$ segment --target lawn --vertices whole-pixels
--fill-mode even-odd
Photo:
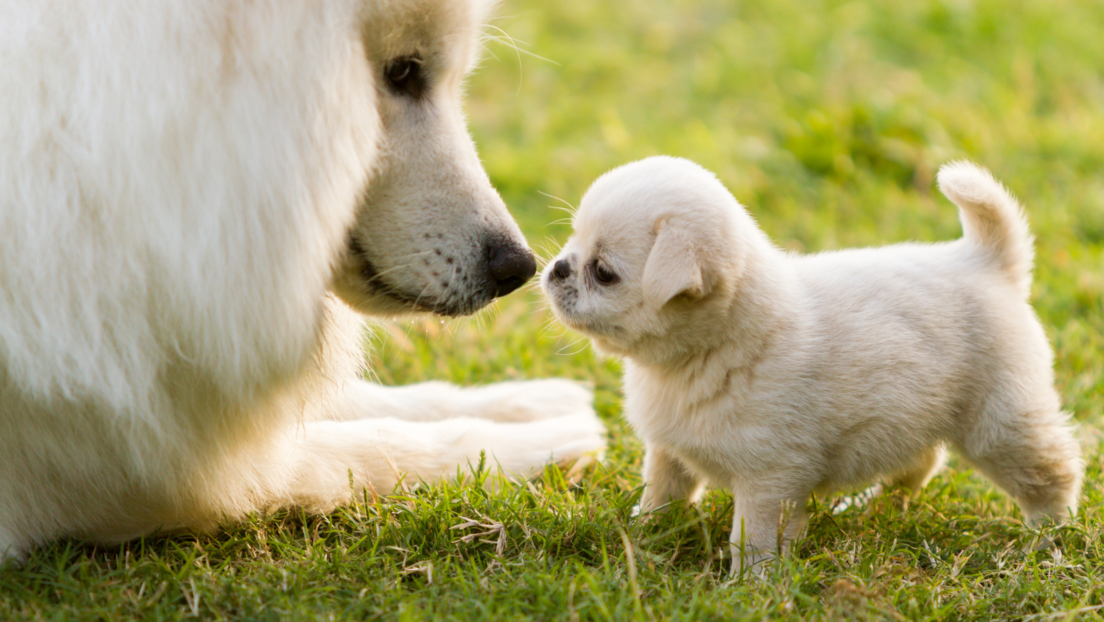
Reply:
[[[826,2],[815,0],[591,0],[576,2],[505,1],[487,44],[487,57],[468,87],[470,127],[490,175],[537,251],[550,257],[571,231],[565,212],[597,175],[621,163],[659,153],[688,157],[715,171],[780,246],[804,252],[893,242],[947,240],[960,235],[956,209],[933,188],[933,175],[943,161],[966,157],[989,167],[1023,201],[1038,241],[1033,302],[1055,346],[1058,390],[1077,423],[1088,466],[1081,513],[1072,524],[1040,534],[1025,528],[1014,505],[986,481],[955,460],[914,500],[893,494],[833,516],[830,497],[813,501],[809,528],[792,556],[769,568],[764,579],[729,576],[726,548],[732,504],[726,493],[710,493],[701,508],[680,508],[644,525],[629,516],[639,494],[641,446],[621,420],[619,362],[599,359],[581,338],[556,325],[536,291],[511,296],[471,320],[442,322],[426,318],[379,325],[367,341],[374,377],[396,385],[437,378],[468,384],[562,375],[595,383],[597,409],[610,427],[610,451],[575,484],[554,469],[527,484],[414,486],[378,502],[357,504],[320,518],[287,511],[230,527],[218,535],[161,537],[103,549],[67,541],[36,551],[24,567],[0,571],[0,619],[454,619],[458,620],[787,619],[1046,620],[1099,619],[1104,613],[1104,487],[1100,484],[1104,394],[1104,18],[1100,0],[1032,2],[985,0]],[[1060,540],[1060,547],[1035,554],[1032,546],[1042,534]]]

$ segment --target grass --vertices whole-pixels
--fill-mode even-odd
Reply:
[[[1031,552],[1038,534],[1024,527],[1014,506],[987,482],[954,461],[911,503],[894,494],[834,516],[826,498],[814,501],[809,529],[793,555],[769,570],[766,581],[727,577],[726,545],[732,499],[712,492],[700,508],[680,508],[646,525],[629,518],[639,490],[640,445],[620,420],[619,363],[596,358],[580,339],[556,326],[535,294],[514,295],[473,321],[416,320],[380,326],[369,349],[374,373],[387,384],[433,379],[482,383],[518,377],[566,376],[595,382],[598,409],[611,428],[608,458],[574,485],[553,469],[538,481],[486,491],[477,484],[425,486],[319,517],[283,512],[234,526],[217,535],[152,538],[107,549],[65,542],[37,550],[24,567],[0,571],[0,619],[496,619],[723,619],[1098,620],[1104,612],[1104,493],[1100,473],[1104,400],[1104,95],[1104,5],[1097,0],[1005,1],[634,0],[542,3],[507,0],[496,24],[536,58],[489,40],[490,56],[469,87],[469,117],[488,171],[535,247],[550,255],[570,231],[550,204],[575,203],[595,176],[618,164],[659,152],[688,157],[714,169],[781,247],[809,251],[910,240],[933,241],[959,236],[956,210],[933,190],[933,172],[946,160],[967,157],[988,166],[1023,199],[1037,237],[1036,308],[1055,346],[1058,389],[1080,427],[1088,468],[1081,513],[1074,523],[1047,534],[1062,541],[1052,552]]]

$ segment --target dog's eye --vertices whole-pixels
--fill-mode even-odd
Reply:
[[[613,284],[619,280],[618,275],[601,263],[595,263],[594,270],[595,278],[600,284],[607,285]]]
[[[399,57],[388,64],[385,71],[385,78],[391,89],[397,93],[404,94],[416,99],[421,97],[426,87],[425,78],[421,68],[422,60],[416,56]]]

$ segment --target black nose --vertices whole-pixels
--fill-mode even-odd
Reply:
[[[561,259],[556,262],[553,267],[552,274],[555,279],[560,280],[567,278],[571,274],[570,266],[567,261]]]
[[[507,241],[489,243],[488,247],[487,264],[489,273],[495,284],[495,297],[501,297],[515,290],[531,278],[536,273],[536,261],[531,251],[524,247]]]

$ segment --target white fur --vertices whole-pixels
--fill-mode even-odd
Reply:
[[[206,528],[252,511],[293,504],[321,510],[356,497],[364,487],[388,493],[402,475],[431,480],[476,460],[482,448],[509,473],[528,474],[550,459],[569,460],[603,447],[602,429],[590,406],[590,391],[568,381],[550,380],[465,390],[437,383],[391,390],[362,381],[362,321],[345,304],[376,314],[426,309],[447,314],[470,313],[501,293],[488,273],[494,254],[532,261],[524,240],[481,168],[460,109],[462,78],[475,64],[480,26],[490,8],[484,0],[325,0],[297,3],[232,0],[121,3],[104,0],[13,0],[0,9],[0,408],[0,562],[60,536],[112,542],[163,529]],[[418,99],[395,89],[385,77],[393,60],[414,57],[430,88]]]
[[[804,523],[804,505],[810,493],[861,486],[877,478],[918,489],[942,464],[946,443],[1018,501],[1028,521],[1067,519],[1075,510],[1084,465],[1053,386],[1051,347],[1027,299],[1032,261],[1031,240],[1018,204],[987,172],[968,163],[948,164],[939,174],[940,188],[960,207],[965,237],[944,244],[908,244],[807,255],[788,254],[775,247],[715,176],[690,161],[657,156],[618,168],[597,180],[584,196],[575,220],[575,232],[541,279],[558,319],[590,336],[598,349],[625,357],[625,415],[645,442],[643,511],[657,510],[673,499],[697,499],[706,483],[732,490],[736,502],[732,539],[755,562],[774,554],[778,542],[788,542]],[[598,266],[617,274],[615,282],[603,284],[596,278]]]

